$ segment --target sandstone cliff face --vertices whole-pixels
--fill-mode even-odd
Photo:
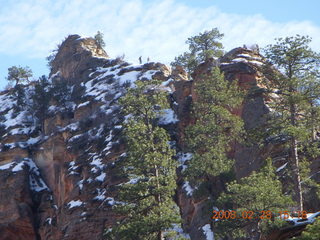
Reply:
[[[25,105],[19,107],[14,91],[1,93],[0,122],[1,133],[0,158],[0,177],[2,181],[0,200],[1,215],[0,219],[1,239],[23,240],[34,239],[102,239],[104,230],[113,224],[117,220],[111,210],[114,203],[113,185],[120,183],[117,175],[113,174],[114,162],[124,151],[119,135],[124,117],[119,114],[120,109],[117,101],[125,92],[125,88],[139,79],[147,79],[156,78],[165,81],[169,79],[171,72],[165,65],[158,63],[149,63],[142,65],[131,65],[119,59],[109,59],[104,50],[98,48],[93,39],[84,39],[76,35],[71,35],[63,42],[53,64],[50,80],[55,83],[51,88],[65,86],[62,96],[51,99],[44,121],[44,127],[42,131],[32,109],[34,88],[32,84],[23,87]]]
[[[108,57],[107,53],[101,48],[97,45],[94,39],[90,38],[82,38],[78,35],[71,35],[61,44],[55,57],[52,62],[51,75],[55,74],[59,72],[59,76],[69,83],[73,83],[75,81],[86,80],[81,78],[83,75],[83,71],[87,70],[93,67],[99,66],[103,60],[107,59]]]
[[[48,109],[42,123],[33,110],[35,89],[33,84],[23,86],[20,93],[15,89],[0,93],[0,167],[1,190],[0,195],[0,239],[12,240],[47,239],[45,240],[102,239],[104,230],[112,227],[118,217],[112,211],[116,195],[115,186],[121,182],[115,167],[116,161],[124,155],[125,151],[120,135],[125,116],[121,116],[118,100],[136,80],[160,79],[163,83],[160,88],[168,92],[171,108],[162,123],[169,132],[177,147],[179,166],[178,172],[182,171],[191,155],[184,148],[184,129],[193,122],[190,112],[191,101],[195,98],[193,91],[193,82],[197,80],[214,65],[218,64],[228,80],[238,81],[240,86],[246,89],[263,87],[260,68],[264,61],[258,53],[242,48],[235,49],[220,59],[220,63],[212,60],[201,65],[194,74],[193,81],[189,80],[184,70],[179,67],[173,70],[160,63],[149,63],[138,65],[132,65],[119,59],[110,59],[105,51],[97,46],[94,39],[71,35],[62,43],[54,60],[50,78],[52,85],[45,90],[51,93]],[[178,180],[178,188],[176,198],[183,220],[183,227],[192,239],[202,240],[209,239],[214,230],[210,219],[213,206],[208,206],[207,200],[200,196],[193,196],[193,188],[180,176]],[[236,160],[235,170],[238,178],[245,176],[260,168],[267,153],[278,153],[275,145],[261,149],[257,146],[248,146],[236,144],[232,153]],[[256,91],[234,112],[244,119],[246,129],[251,129],[263,124],[268,111],[267,100],[262,91]],[[216,178],[210,182],[213,196],[221,190],[221,180]],[[279,161],[277,167],[281,165]]]
[[[256,52],[243,48],[238,48],[231,51],[217,61],[212,59],[199,65],[193,74],[193,81],[175,83],[176,88],[174,94],[175,99],[179,107],[178,115],[180,120],[178,127],[180,133],[180,146],[182,150],[181,157],[182,162],[186,163],[188,159],[188,153],[184,152],[183,137],[183,132],[186,126],[193,123],[189,110],[191,102],[197,99],[193,90],[193,82],[200,81],[203,76],[210,72],[214,66],[219,66],[228,81],[237,81],[240,87],[247,90],[254,88],[254,89],[263,87],[261,82],[262,76],[260,69],[265,60]],[[192,186],[187,182],[181,181],[178,202],[181,208],[182,215],[185,221],[185,227],[190,234],[191,239],[207,239],[206,234],[214,229],[211,217],[211,211],[216,207],[207,205],[213,202],[207,199],[208,196],[192,196]],[[246,146],[243,144],[236,144],[230,154],[235,158],[235,171],[238,178],[249,175],[252,171],[257,170],[261,167],[265,159],[265,153],[271,149],[259,149],[257,145]],[[239,109],[234,109],[233,112],[238,115],[244,120],[245,128],[248,130],[263,125],[269,112],[263,91],[246,98]],[[211,196],[216,197],[223,188],[222,183],[218,178],[212,178],[208,184],[211,188]]]
[[[181,163],[181,170],[187,166],[187,162],[191,155],[186,151],[183,140],[183,133],[185,128],[194,122],[191,114],[190,116],[190,104],[197,99],[193,89],[193,82],[200,81],[213,67],[218,66],[224,74],[226,79],[230,81],[236,81],[241,88],[247,91],[247,95],[244,101],[238,109],[233,109],[232,112],[242,118],[244,122],[244,128],[249,132],[255,130],[256,128],[263,129],[265,125],[270,112],[269,104],[273,97],[278,97],[274,94],[271,95],[266,93],[265,89],[267,82],[273,80],[268,78],[262,73],[269,70],[265,68],[265,60],[258,52],[245,48],[235,48],[217,61],[212,59],[199,65],[193,74],[193,81],[181,82],[175,82],[175,91],[173,95],[174,99],[179,107],[177,113],[179,118],[178,129],[179,146],[181,151],[178,155],[178,159]],[[223,182],[218,178],[211,178],[208,183],[209,195],[199,196],[193,196],[194,188],[187,182],[182,179],[179,180],[178,201],[184,221],[184,227],[190,235],[191,239],[209,239],[210,231],[214,231],[214,226],[211,217],[211,211],[215,209],[214,202],[211,198],[216,198],[223,190]],[[270,141],[262,147],[257,143],[252,142],[236,143],[229,155],[235,159],[234,171],[238,179],[248,176],[253,171],[259,170],[265,162],[266,158],[271,156],[278,175],[284,185],[292,180],[287,176],[286,167],[290,169],[290,162],[288,162],[288,152],[284,147],[283,142],[276,139]],[[286,239],[290,236],[295,236],[301,232],[304,227],[294,227],[292,226],[272,233],[268,236],[263,236],[264,239],[275,240]],[[314,196],[306,196],[306,200],[305,205],[311,212],[319,209]],[[312,172],[318,171],[319,160],[313,160]]]

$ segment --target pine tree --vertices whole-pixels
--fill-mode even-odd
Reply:
[[[209,58],[218,57],[222,56],[223,52],[222,50],[223,48],[222,43],[218,41],[221,40],[224,35],[225,34],[221,34],[217,28],[213,28],[213,29],[209,31],[205,31],[202,33],[200,33],[196,36],[191,37],[187,39],[186,43],[188,44],[189,48],[189,52],[186,52],[179,56],[175,58],[174,62],[171,63],[172,66],[176,66],[178,65],[183,66],[190,75],[200,63],[205,61],[209,59]]]
[[[179,223],[180,220],[177,207],[173,200],[174,192],[176,188],[176,163],[173,159],[175,152],[168,144],[170,140],[167,131],[157,125],[157,117],[167,105],[166,93],[156,90],[159,82],[155,81],[137,81],[135,87],[128,90],[126,96],[122,98],[121,103],[125,114],[130,116],[125,125],[124,135],[126,139],[127,147],[126,157],[122,162],[123,166],[123,170],[129,181],[121,185],[119,191],[118,201],[123,202],[114,209],[119,213],[126,216],[112,231],[113,239],[142,239],[163,239],[165,230],[171,228],[173,223]]]
[[[186,131],[188,149],[193,153],[193,157],[190,161],[186,173],[188,177],[196,181],[201,182],[206,180],[211,176],[217,176],[222,173],[229,172],[233,165],[233,161],[228,157],[228,153],[231,149],[231,145],[234,141],[239,140],[243,132],[243,123],[240,117],[230,112],[240,106],[243,100],[244,93],[239,88],[236,81],[230,82],[224,79],[224,75],[220,71],[218,67],[214,67],[210,73],[203,76],[201,80],[194,81],[194,89],[196,97],[193,101],[193,105],[192,112],[195,119],[195,124],[189,126]]]
[[[105,47],[105,43],[103,37],[103,32],[102,34],[99,30],[96,35],[95,34],[94,38],[98,46],[101,48]]]
[[[18,84],[14,87],[15,91],[14,90],[13,95],[16,101],[14,104],[14,109],[16,114],[18,114],[19,111],[23,110],[26,106],[26,95],[24,87],[21,85]]]
[[[33,101],[32,110],[34,115],[37,119],[39,122],[40,127],[42,132],[44,133],[44,121],[48,114],[48,111],[49,103],[51,99],[51,90],[49,89],[50,83],[47,77],[43,75],[44,76],[40,77],[38,81],[36,82],[34,92],[31,97],[32,97]]]
[[[22,82],[28,82],[30,77],[32,77],[32,71],[28,66],[24,67],[21,67],[13,66],[9,68],[8,69],[8,73],[7,80],[13,82],[15,82],[15,85],[17,85]]]
[[[293,239],[302,240],[319,240],[320,238],[320,221],[319,216],[313,224],[309,224],[304,231],[303,231],[301,236]]]
[[[52,49],[50,53],[46,58],[47,62],[47,66],[49,69],[50,70],[52,69],[54,60],[60,48],[62,43],[58,43],[60,44],[57,44],[55,48],[53,50]]]
[[[315,125],[319,119],[319,111],[318,100],[320,96],[320,83],[318,78],[319,74],[318,68],[319,66],[319,54],[316,53],[308,46],[311,41],[310,37],[296,35],[295,37],[278,38],[275,44],[267,46],[265,50],[265,56],[269,59],[270,63],[280,69],[281,73],[273,72],[273,74],[265,73],[270,75],[271,83],[268,84],[271,91],[276,92],[280,98],[274,98],[273,104],[270,104],[274,114],[273,122],[273,129],[276,129],[277,134],[289,137],[290,160],[292,168],[292,173],[294,185],[294,200],[297,202],[300,212],[303,208],[303,200],[299,167],[300,158],[298,148],[314,139],[314,132],[317,126]]]
[[[228,209],[232,209],[236,212],[236,216],[241,219],[227,219],[216,222],[217,235],[223,237],[227,236],[238,237],[247,235],[240,229],[246,226],[251,226],[252,231],[248,232],[250,239],[259,239],[260,233],[266,233],[270,228],[277,227],[279,228],[283,222],[279,219],[280,213],[288,209],[294,203],[290,197],[282,194],[282,185],[275,175],[275,170],[272,165],[272,161],[268,159],[265,166],[258,172],[252,172],[250,176],[241,179],[227,184],[227,191],[220,196],[218,200],[220,204]]]

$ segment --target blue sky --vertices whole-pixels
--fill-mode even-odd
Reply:
[[[189,37],[217,26],[225,35],[223,42],[226,51],[244,44],[256,43],[263,47],[268,43],[272,43],[274,38],[299,34],[310,35],[314,40],[311,46],[315,50],[320,51],[320,18],[318,13],[320,5],[320,0],[270,0],[266,1],[240,0],[134,0],[29,0],[0,0],[0,89],[6,85],[7,68],[13,65],[30,66],[36,78],[44,74],[48,74],[45,58],[67,35],[75,33],[85,36],[92,36],[99,30],[104,33],[106,45],[105,49],[111,57],[116,57],[125,53],[125,59],[131,62],[137,62],[140,55],[145,59],[149,57],[154,61],[169,63],[174,57],[186,50],[185,40]]]
[[[315,22],[319,25],[320,21],[319,8],[320,4],[318,0],[267,0],[258,1],[248,0],[200,0],[196,1],[190,0],[186,0],[181,2],[183,2],[190,6],[195,7],[199,6],[202,7],[206,7],[212,5],[217,7],[226,13],[234,13],[242,15],[251,15],[260,14],[269,20],[275,22],[302,21],[307,20]]]

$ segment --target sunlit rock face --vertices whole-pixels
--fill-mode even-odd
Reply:
[[[261,68],[265,61],[257,51],[244,48],[236,48],[217,60],[212,59],[200,65],[193,74],[192,81],[181,67],[172,69],[164,64],[151,62],[144,64],[132,65],[119,58],[113,59],[90,38],[83,38],[77,35],[70,35],[65,39],[51,64],[50,84],[45,90],[50,99],[45,115],[41,120],[34,110],[34,103],[35,82],[22,86],[20,90],[14,88],[0,93],[0,178],[2,183],[0,187],[0,238],[8,240],[60,239],[69,240],[103,239],[105,229],[111,228],[119,218],[112,210],[117,194],[115,186],[123,181],[117,168],[117,161],[123,159],[126,151],[121,134],[125,118],[118,101],[130,87],[134,87],[135,81],[157,79],[163,82],[157,88],[168,93],[170,108],[165,111],[159,122],[170,133],[172,145],[176,148],[178,165],[178,187],[175,198],[182,216],[184,234],[192,239],[201,240],[209,239],[214,233],[211,217],[211,211],[214,206],[207,206],[207,196],[194,196],[194,189],[181,175],[192,155],[187,152],[184,133],[186,127],[195,122],[191,110],[191,103],[197,99],[194,93],[194,82],[200,80],[213,66],[219,66],[228,81],[237,81],[240,87],[247,90],[263,88]],[[280,145],[272,144],[262,149],[258,147],[235,143],[229,155],[235,158],[235,171],[238,179],[261,167],[266,156],[271,152],[281,157],[282,149]],[[269,98],[261,91],[257,91],[243,102],[239,108],[231,111],[243,118],[247,130],[263,125],[269,111],[268,104]],[[222,189],[222,180],[214,177],[210,182],[211,195],[216,196]],[[274,163],[276,167],[284,166],[282,161]]]
[[[34,83],[22,87],[24,93],[22,97],[26,105],[18,107],[16,88],[0,93],[0,100],[2,104],[0,108],[0,176],[2,180],[0,224],[1,234],[6,239],[103,239],[103,231],[113,224],[117,219],[112,212],[112,207],[115,202],[113,186],[120,183],[120,178],[113,173],[114,163],[125,151],[120,135],[124,118],[121,114],[118,100],[136,80],[159,79],[166,83],[161,87],[170,93],[171,69],[160,63],[149,63],[138,65],[132,65],[120,59],[110,59],[103,49],[99,48],[93,38],[82,38],[77,35],[70,35],[61,45],[52,64],[52,70],[50,74],[50,81],[54,83],[45,90],[49,93],[54,88],[61,88],[61,97],[52,97],[48,107],[48,112],[41,124],[33,112],[33,105]]]

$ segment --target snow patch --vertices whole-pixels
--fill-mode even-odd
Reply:
[[[288,163],[286,163],[284,164],[277,169],[276,172],[279,172],[286,167]]]
[[[96,189],[98,194],[96,194],[98,195],[94,197],[94,200],[104,201],[106,199],[105,192],[106,194],[106,190],[104,189],[97,189],[99,188]]]
[[[263,63],[259,61],[254,60],[250,60],[249,63],[260,66],[261,66],[265,63]]]
[[[91,165],[95,167],[92,170],[92,172],[95,172],[93,173],[97,172],[97,169],[103,169],[104,165],[102,162],[102,159],[96,154],[91,157],[93,158],[90,164]]]
[[[235,58],[234,60],[233,58],[231,62],[241,62],[248,63],[248,60],[244,58]]]
[[[106,176],[106,173],[102,172],[100,175],[95,178],[97,182],[98,181],[103,182]]]
[[[164,125],[178,122],[180,120],[178,120],[176,115],[172,109],[166,109],[161,111],[163,112],[162,113],[159,118],[159,122],[160,124],[164,124]]]
[[[184,182],[184,183],[182,187],[186,192],[188,196],[192,196],[193,193],[195,189],[191,187],[190,183],[188,181]]]
[[[280,218],[284,218],[287,221],[291,222],[296,226],[305,225],[310,224],[314,222],[319,215],[320,217],[320,210],[319,212],[313,213],[311,213],[307,214],[307,218],[306,219],[295,217],[291,217],[287,218],[280,216]]]
[[[45,220],[45,224],[46,223],[50,225],[52,224],[52,218],[48,218]]]
[[[23,162],[18,163],[11,171],[14,172],[22,171],[23,169],[23,167],[25,163]]]
[[[173,231],[174,232],[177,234],[174,238],[169,238],[173,240],[178,239],[180,239],[182,237],[184,239],[191,239],[189,234],[185,233],[182,228],[180,224],[172,224],[172,228],[169,229],[165,231],[165,236],[167,231],[169,233]]]
[[[80,180],[77,184],[80,190],[84,189],[83,188],[83,184],[84,180]]]
[[[41,140],[41,136],[40,136],[33,138],[29,138],[27,142],[27,144],[32,145],[36,144]]]
[[[203,232],[206,237],[206,240],[214,240],[214,234],[212,230],[211,229],[210,224],[207,224],[202,227]]]
[[[82,103],[77,106],[77,108],[80,108],[86,106],[91,102],[89,101],[85,101],[87,102]]]
[[[134,178],[130,179],[127,183],[126,181],[126,184],[134,184],[138,183],[138,181],[142,178],[139,177]]]
[[[68,167],[69,175],[74,175],[79,173],[75,172],[78,168],[79,167],[75,165],[75,161],[71,161],[69,164],[69,169]]]
[[[45,190],[50,191],[50,190],[41,177],[40,172],[38,168],[35,164],[31,159],[26,159],[25,163],[29,166],[30,170],[29,181],[31,190],[38,192]]]
[[[164,83],[163,81],[161,85],[164,86],[168,86],[172,81],[173,83],[174,79],[170,78],[166,81]]]
[[[123,205],[126,203],[114,200],[114,198],[113,197],[109,197],[105,199],[108,203],[110,206],[118,205],[119,204]]]
[[[140,79],[144,79],[144,78],[148,80],[152,80],[153,76],[156,72],[159,72],[155,70],[149,70],[145,72],[144,72],[142,76],[141,75]]]
[[[77,131],[79,126],[79,122],[75,122],[77,123],[72,123],[68,125],[64,128],[63,127],[63,131]]]
[[[192,159],[193,154],[191,153],[179,153],[178,156],[178,162],[182,165],[184,165],[186,162],[187,161]]]
[[[0,166],[0,170],[5,170],[10,168],[16,163],[11,162]]]
[[[67,204],[69,209],[76,207],[79,207],[83,205],[83,202],[79,200],[73,200],[71,201]]]
[[[192,153],[183,153],[181,152],[177,154],[177,159],[179,163],[178,166],[181,167],[182,167],[182,172],[185,171],[186,167],[187,169],[187,161],[191,160],[193,155]]]
[[[128,82],[133,83],[137,80],[138,76],[141,72],[139,71],[129,71],[131,72],[127,72],[120,76],[118,76],[118,81],[120,85],[122,85]]]

